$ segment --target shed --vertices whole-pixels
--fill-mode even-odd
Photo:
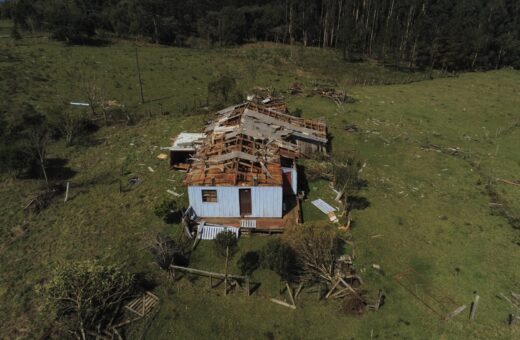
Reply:
[[[188,170],[190,162],[190,158],[195,154],[198,147],[201,146],[203,141],[206,136],[204,133],[197,133],[181,132],[177,137],[172,140],[172,146],[161,149],[170,151],[170,167],[174,169],[183,170]]]

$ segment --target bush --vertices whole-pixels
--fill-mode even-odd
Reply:
[[[55,315],[56,319],[61,321],[68,325],[71,331],[78,338],[85,339],[88,331],[97,333],[109,327],[111,322],[117,320],[123,303],[132,296],[134,289],[134,276],[115,266],[106,266],[93,261],[81,261],[68,263],[55,269],[53,277],[47,284],[37,287],[37,291],[46,298],[47,306]]]
[[[230,231],[225,231],[218,234],[215,239],[214,244],[215,249],[218,254],[226,258],[226,252],[229,247],[229,257],[233,256],[236,251],[237,247],[238,241],[234,233]]]
[[[154,208],[154,212],[156,216],[161,218],[167,223],[176,223],[180,222],[181,214],[181,210],[178,206],[177,201],[170,199],[165,199]]]
[[[285,243],[278,239],[271,239],[261,250],[260,256],[261,260],[261,264],[263,268],[267,268],[277,273],[282,279],[287,280],[290,278],[290,272],[294,269],[296,262],[295,256],[293,251],[289,245]]]
[[[237,263],[238,266],[243,276],[244,275],[250,275],[259,267],[260,261],[260,257],[258,253],[253,251],[250,251],[241,256]]]

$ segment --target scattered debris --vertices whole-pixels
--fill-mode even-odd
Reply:
[[[153,173],[154,172],[156,171],[152,168],[153,167],[148,166],[148,170]]]
[[[28,202],[23,209],[26,210],[30,208],[37,213],[49,206],[53,198],[59,195],[65,191],[64,186],[60,184],[56,184],[35,193],[31,196]]]
[[[166,192],[176,197],[180,197],[184,195],[184,193],[180,194],[172,190],[168,190],[170,189],[166,190]]]
[[[343,127],[344,130],[351,133],[355,133],[359,131],[359,127],[357,125],[353,124],[348,124]]]
[[[162,160],[166,160],[168,157],[169,156],[165,153],[159,153],[161,154],[157,155],[157,159]]]
[[[296,306],[294,305],[289,304],[283,301],[273,298],[271,298],[270,301],[275,303],[292,309],[296,309]]]
[[[293,83],[289,89],[289,94],[294,95],[299,95],[303,93],[303,85],[300,83],[296,82],[294,83]]]
[[[335,88],[327,86],[321,87],[322,86],[317,86],[313,88],[313,93],[323,97],[329,98],[333,100],[338,106],[346,102],[350,102],[352,99],[345,94],[345,93],[341,91],[337,91]]]
[[[90,105],[89,103],[79,102],[70,102],[70,105],[74,106],[89,107]]]
[[[135,176],[128,179],[128,184],[130,187],[134,187],[138,186],[141,182],[140,178],[137,176]]]

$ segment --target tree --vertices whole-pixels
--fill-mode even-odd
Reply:
[[[180,248],[177,244],[171,237],[166,235],[158,234],[155,238],[151,247],[151,253],[158,264],[162,269],[166,270],[175,262],[176,258],[182,256],[182,252]]]
[[[74,140],[77,136],[82,130],[87,123],[87,119],[82,109],[64,108],[60,108],[57,112],[59,119],[58,123],[58,127],[65,137],[66,144],[69,146],[73,144]]]
[[[288,243],[295,252],[298,260],[301,264],[302,270],[302,274],[309,280],[325,280],[329,282],[334,281],[334,265],[340,249],[340,244],[335,231],[333,227],[329,225],[306,225],[304,226],[295,226],[287,228],[286,232],[284,236]]]
[[[46,116],[38,112],[30,104],[25,104],[22,109],[22,119],[18,126],[19,129],[22,130],[21,134],[25,140],[25,153],[31,158],[35,158],[39,164],[47,187],[49,183],[46,170],[47,150],[48,143],[50,139],[50,131],[48,121]]]
[[[229,75],[222,75],[217,79],[208,83],[208,100],[216,105],[227,104],[230,98],[232,93],[236,87],[236,80],[233,76]]]
[[[18,29],[18,25],[16,23],[12,26],[11,31],[11,38],[15,40],[21,40],[22,38],[22,37]]]
[[[53,313],[55,318],[67,324],[70,332],[78,338],[87,339],[89,334],[101,334],[117,317],[122,305],[134,293],[134,276],[120,268],[116,266],[104,265],[94,261],[82,261],[80,262],[69,262],[56,268],[51,279],[45,284],[37,287],[37,291],[45,297],[47,308]]]
[[[217,253],[218,254],[223,257],[226,257],[227,255],[232,256],[234,255],[237,249],[238,242],[237,238],[233,232],[229,231],[219,232],[216,237],[214,241],[214,246]]]
[[[359,174],[362,167],[361,161],[353,157],[340,155],[339,158],[342,160],[333,162],[332,166],[333,184],[336,190],[342,193],[342,198],[344,206],[347,210],[350,208],[349,198],[356,193],[362,186],[364,182],[359,179]]]

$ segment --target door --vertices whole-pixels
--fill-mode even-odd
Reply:
[[[283,173],[283,191],[284,195],[294,195],[294,193],[292,187],[292,172],[290,171]]]
[[[251,189],[239,189],[239,197],[240,211],[240,215],[243,216],[251,215],[252,213],[252,204],[251,193]]]

